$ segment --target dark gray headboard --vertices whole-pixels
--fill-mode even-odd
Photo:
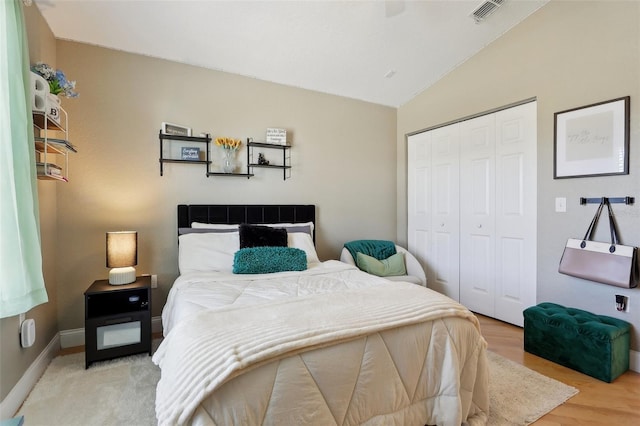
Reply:
[[[192,222],[224,224],[234,224],[249,223],[253,224],[272,223],[294,223],[313,222],[315,226],[315,205],[177,205],[177,222],[178,228],[190,228]]]

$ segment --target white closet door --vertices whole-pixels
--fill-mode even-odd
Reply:
[[[494,317],[495,277],[496,264],[495,253],[496,236],[495,187],[495,116],[491,114],[465,121],[460,123],[460,298],[460,302],[475,312]]]
[[[459,301],[460,290],[459,285],[460,244],[459,213],[459,123],[431,130],[431,142],[432,170],[430,183],[432,198],[431,230],[432,230],[431,253],[429,266],[434,268],[433,279],[427,283],[428,287]]]
[[[536,303],[536,245],[537,156],[536,101],[408,137],[408,230],[409,250],[417,256],[425,268],[428,279],[427,286],[463,303],[473,311],[521,326],[523,322],[522,311]]]
[[[407,161],[408,179],[407,183],[408,205],[408,249],[424,267],[428,283],[435,277],[429,261],[431,254],[430,246],[431,236],[431,132],[424,132],[407,137]]]
[[[496,278],[495,317],[502,320],[521,326],[523,325],[523,310],[536,303],[537,227],[537,214],[536,210],[537,196],[537,127],[537,102],[532,102],[496,112]]]

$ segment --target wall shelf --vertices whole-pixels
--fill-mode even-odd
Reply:
[[[290,166],[275,165],[267,164],[268,165],[262,164],[258,164],[250,163],[249,166],[251,167],[266,168],[285,169],[289,169],[292,167]]]
[[[243,177],[250,178],[254,176],[254,174],[250,173],[234,173],[214,172],[209,172],[208,171],[207,176],[217,176],[238,177]]]
[[[208,175],[210,162],[209,149],[211,138],[209,134],[199,137],[176,135],[165,134],[159,131],[160,155],[159,159],[160,169],[160,176],[163,176],[165,163],[206,165],[206,174]],[[195,160],[178,158],[179,154],[183,148],[192,148],[187,145],[194,144],[205,144],[204,153],[205,159]]]
[[[49,103],[50,101],[46,98],[44,111],[32,111],[34,138],[34,147],[36,154],[36,162],[37,178],[43,180],[50,180],[68,182],[68,156],[69,152],[77,152],[76,148],[68,141],[68,117],[66,111],[58,104]],[[56,116],[47,114],[45,111],[54,111]]]
[[[291,162],[290,151],[291,145],[280,145],[261,142],[254,142],[249,139],[247,141],[247,160],[249,172],[252,172],[253,168],[258,168],[277,169],[283,171],[283,181],[291,177]],[[254,160],[254,150],[257,148],[261,148],[265,149],[278,150],[282,150],[282,161],[278,164],[259,164],[255,158]]]
[[[199,137],[163,134],[161,130],[159,133],[160,153],[159,161],[160,165],[160,175],[163,176],[164,172],[164,164],[169,163],[176,163],[196,165],[206,165],[206,177],[241,177],[249,179],[254,176],[253,169],[256,168],[275,169],[283,171],[283,180],[290,178],[291,163],[290,152],[291,145],[279,145],[262,142],[254,142],[250,139],[247,139],[247,158],[246,173],[235,173],[215,172],[211,171],[212,162],[210,153],[212,137],[208,134]],[[280,164],[262,164],[254,159],[254,150],[259,148],[283,151]],[[204,151],[204,159],[194,160],[179,158],[182,148],[189,147],[190,143],[205,144]],[[199,154],[202,158],[202,149]]]

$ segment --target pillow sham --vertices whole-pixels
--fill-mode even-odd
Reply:
[[[244,248],[268,246],[272,246],[287,247],[287,231],[283,228],[276,228],[265,226],[244,224],[240,224],[239,228],[240,248]]]
[[[264,274],[287,271],[302,271],[307,269],[307,264],[306,253],[302,250],[296,248],[267,246],[261,246],[257,247],[240,248],[234,255],[233,268],[233,274]]]
[[[312,229],[309,225],[295,226],[283,226],[267,225],[265,226],[276,227],[280,227],[285,229],[289,233],[306,233],[312,236]]]
[[[179,236],[178,255],[179,270],[181,274],[192,272],[213,271],[232,272],[234,255],[239,249],[239,234],[236,230],[235,232],[219,233],[192,233]]]
[[[225,233],[238,232],[237,228],[218,229],[208,228],[186,228],[180,227],[182,228],[178,228],[178,235],[193,233]]]
[[[258,224],[254,224],[257,225],[284,228],[289,232],[305,232],[309,234],[313,237],[314,229],[314,222],[302,222],[300,223],[280,223]],[[231,229],[236,230],[239,228],[239,224],[216,224],[208,223],[192,222],[191,225],[192,228],[203,229]]]
[[[191,225],[192,228],[209,229],[230,229],[237,230],[237,229],[239,225],[237,224],[220,224],[206,223],[192,222]]]
[[[309,227],[308,231],[304,231],[311,235],[313,238],[314,232],[314,222],[302,222],[300,223],[277,223],[263,224],[266,226],[277,227],[281,227],[286,229],[290,232],[303,232],[298,227]]]
[[[404,255],[403,253],[399,252],[383,260],[379,260],[374,257],[369,256],[357,251],[357,256],[356,263],[358,268],[373,275],[384,277],[387,276],[397,276],[406,275],[406,269]]]
[[[297,248],[302,250],[306,253],[307,257],[307,263],[310,264],[316,263],[320,263],[311,235],[307,233],[297,232],[292,233],[288,233],[287,237],[288,241],[288,246],[293,248]]]

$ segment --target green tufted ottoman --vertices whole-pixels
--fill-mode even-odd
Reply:
[[[607,316],[595,315],[589,312],[552,303],[545,302],[524,310],[524,350],[528,352],[581,372],[609,383],[629,369],[630,337],[630,324],[625,321]]]

